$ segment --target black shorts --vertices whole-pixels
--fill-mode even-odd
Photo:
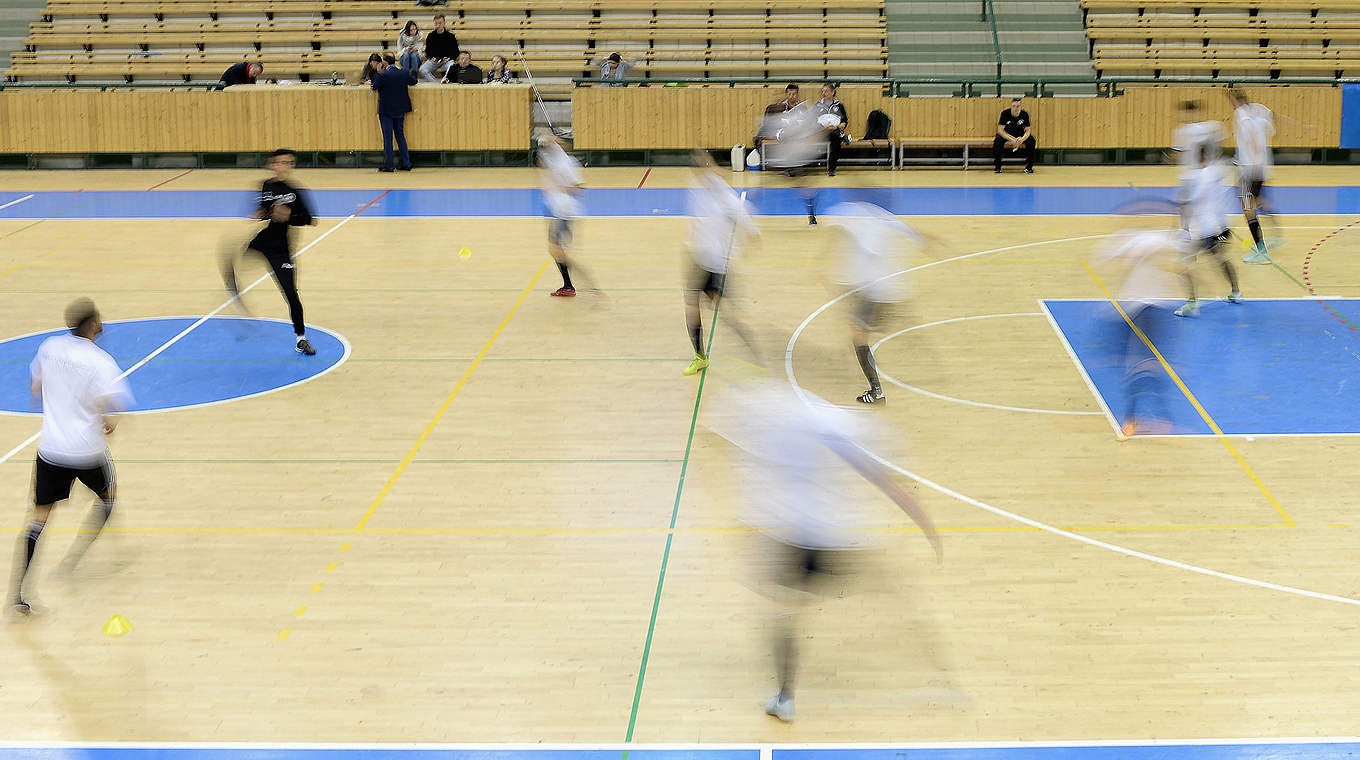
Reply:
[[[1215,253],[1219,247],[1228,243],[1231,241],[1231,233],[1227,229],[1215,235],[1209,236],[1198,240],[1198,246],[1201,251],[1207,253]]]
[[[34,476],[34,503],[38,505],[49,505],[69,498],[72,484],[77,479],[94,493],[99,494],[107,493],[116,483],[115,471],[111,460],[106,456],[103,462],[88,468],[75,468],[49,463],[40,456],[36,458]]]
[[[886,310],[886,304],[870,300],[861,294],[857,294],[852,310],[852,324],[858,329],[865,331],[875,330],[883,321]]]
[[[288,262],[291,258],[288,238],[280,238],[276,235],[263,232],[252,239],[247,248],[260,254],[270,262],[271,266],[277,267],[278,263]]]
[[[851,552],[847,550],[814,549],[795,546],[780,543],[780,560],[777,565],[777,575],[774,580],[780,585],[793,589],[810,592],[819,592],[827,590],[822,584],[837,576],[849,576],[852,568],[849,562]]]
[[[726,279],[725,275],[712,272],[695,263],[691,268],[690,275],[686,284],[687,290],[701,292],[715,298],[723,293]]]

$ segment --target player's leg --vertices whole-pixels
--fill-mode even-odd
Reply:
[[[1187,292],[1187,301],[1173,312],[1178,317],[1193,317],[1198,315],[1199,309],[1197,298],[1194,268],[1197,252],[1187,254],[1178,261],[1184,266],[1180,273]],[[1202,241],[1196,241],[1193,245],[1202,246]]]
[[[97,498],[74,542],[61,564],[61,569],[66,572],[73,571],[95,540],[100,535],[113,511],[116,497],[116,475],[112,459],[107,457],[99,467],[79,472],[77,476],[84,485],[96,494]]]
[[[1034,166],[1037,156],[1037,140],[1031,135],[1023,144],[1025,152],[1025,173],[1034,173]]]
[[[1263,235],[1258,211],[1260,207],[1259,200],[1263,182],[1249,175],[1242,178],[1243,185],[1240,189],[1240,195],[1244,216],[1247,222],[1254,246],[1252,253],[1242,258],[1245,263],[1271,264],[1268,252],[1268,248]]]
[[[1233,303],[1240,303],[1242,299],[1239,282],[1235,268],[1227,252],[1230,239],[1230,232],[1225,230],[1207,241],[1207,249],[1219,263],[1224,274],[1230,285],[1231,289],[1227,299]]]
[[[304,314],[297,288],[295,264],[287,250],[271,252],[266,257],[273,271],[278,288],[289,306],[290,317],[295,334],[295,347],[298,352],[307,355],[315,355],[316,351],[306,338]]]
[[[76,476],[76,471],[48,463],[39,456],[35,461],[34,478],[34,507],[18,539],[14,555],[8,601],[12,611],[17,614],[26,615],[31,614],[31,608],[24,598],[25,581],[41,535],[55,503],[68,498],[71,485]]]
[[[561,297],[575,297],[575,290],[570,273],[570,263],[566,251],[566,247],[570,242],[572,235],[569,220],[553,218],[549,222],[548,245],[549,252],[554,260],[562,278],[563,286],[550,295]]]
[[[1003,153],[1006,142],[998,134],[993,141],[993,145],[994,173],[1002,173],[1002,167]]]
[[[879,306],[866,298],[861,297],[855,307],[851,325],[852,344],[861,368],[870,385],[869,389],[856,398],[859,402],[870,404],[882,402],[885,397],[876,368],[874,357],[868,344],[871,330]]]
[[[819,551],[786,545],[780,542],[778,546],[779,555],[775,567],[778,585],[783,586],[785,590],[779,594],[779,608],[774,619],[772,649],[779,691],[769,699],[765,706],[766,713],[788,723],[794,719],[794,694],[799,664],[797,642],[797,614],[804,595],[810,590],[812,576],[819,571]]]
[[[693,375],[707,368],[709,364],[704,345],[702,320],[699,304],[699,296],[702,291],[701,287],[695,287],[695,283],[689,283],[686,288],[684,294],[685,314],[687,331],[694,351],[694,356],[691,362],[684,371],[684,375]],[[699,271],[693,276],[698,277],[708,274],[696,266]]]

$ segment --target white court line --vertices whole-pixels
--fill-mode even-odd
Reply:
[[[120,374],[117,379],[124,379],[194,330],[229,306],[236,299],[232,297],[168,340],[141,360]],[[356,217],[369,206],[365,206],[347,217],[312,241],[292,256],[293,261],[298,259],[309,250]],[[39,433],[33,435],[1,457],[0,465],[7,461],[38,439]],[[271,277],[271,273],[266,273],[245,288],[240,290],[238,294],[243,295]]]
[[[1295,595],[1360,607],[1360,600],[1273,583],[1222,572],[1123,547],[1066,530],[990,505],[949,488],[899,466],[864,448],[856,445],[868,456],[888,468],[942,494],[996,515],[1045,532],[1116,553],[1188,572]],[[793,355],[797,340],[813,320],[839,301],[862,289],[865,285],[837,296],[814,311],[795,330],[786,347],[785,363],[786,377],[796,393],[804,403],[810,405],[804,390],[798,383],[793,370]],[[929,267],[984,255],[1037,246],[1056,244],[1101,237],[1106,235],[1093,235],[1036,242],[960,255],[885,275],[871,284]]]
[[[35,194],[29,194],[0,206],[0,210],[3,210],[13,206],[17,205],[33,198]]]
[[[1081,411],[1045,409],[1013,406],[974,401],[932,392],[901,381],[883,371],[880,366],[877,373],[885,380],[904,389],[936,399],[976,407],[1015,412],[1076,416],[1101,415],[1099,411]],[[994,318],[1017,317],[1036,317],[1045,315],[1037,312],[969,316],[949,319],[913,326],[891,334],[881,339],[871,347],[871,352],[875,352],[885,342],[904,334],[917,330],[946,324]]]
[[[0,741],[0,749],[176,749],[195,750],[210,749],[233,750],[339,750],[368,751],[491,750],[516,751],[534,750],[551,751],[577,750],[618,751],[630,750],[675,751],[770,750],[774,752],[790,750],[900,749],[907,750],[938,749],[1074,748],[1097,747],[1176,747],[1265,745],[1269,746],[1350,744],[1360,742],[1360,737],[1311,737],[1296,737],[1155,739],[922,742],[866,742],[712,743],[611,743],[512,742],[502,743],[478,742],[452,743],[412,742],[375,743],[295,742],[270,743],[256,742],[146,742]]]
[[[1085,366],[1078,358],[1073,348],[1053,316],[1044,299],[1036,299],[1047,320],[1091,393],[1099,405],[1116,436],[1120,436],[1121,432],[1119,424],[1089,375]]]

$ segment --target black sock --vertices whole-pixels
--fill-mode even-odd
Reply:
[[[871,351],[867,345],[857,345],[855,349],[861,367],[874,392],[877,393],[881,391],[881,387],[874,361]]]
[[[13,575],[10,592],[13,601],[21,598],[25,578],[36,550],[37,543],[45,525],[36,521],[30,523],[19,537],[19,541],[22,546],[22,554],[16,551]]]
[[[1248,221],[1248,225],[1253,240],[1258,250],[1263,249],[1263,240],[1261,228],[1259,220],[1256,216],[1252,216]]]
[[[567,265],[558,261],[557,266],[561,274],[563,281],[563,288],[574,289],[569,273],[569,269]]]
[[[701,322],[696,322],[688,325],[688,329],[693,347],[697,356],[705,357],[705,352],[703,346],[703,330]]]
[[[1237,275],[1231,262],[1225,260],[1221,262],[1223,270],[1229,282],[1233,292],[1240,292]]]

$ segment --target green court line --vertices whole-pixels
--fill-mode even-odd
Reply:
[[[64,216],[82,207],[91,204],[92,200],[81,203],[52,216],[37,220],[14,231],[0,236],[0,240],[7,239],[44,222]]]
[[[625,742],[632,742],[652,644],[675,529],[697,422],[697,416],[708,370],[703,370],[700,376],[674,501],[656,587],[642,656],[626,734]],[[714,304],[706,352],[710,356],[716,332],[718,312],[721,302],[721,298]],[[625,750],[622,760],[628,760],[629,753]]]
[[[1277,262],[1272,259],[1271,264],[1273,267],[1292,281],[1302,289],[1306,291],[1308,290],[1307,286],[1286,269]]]

